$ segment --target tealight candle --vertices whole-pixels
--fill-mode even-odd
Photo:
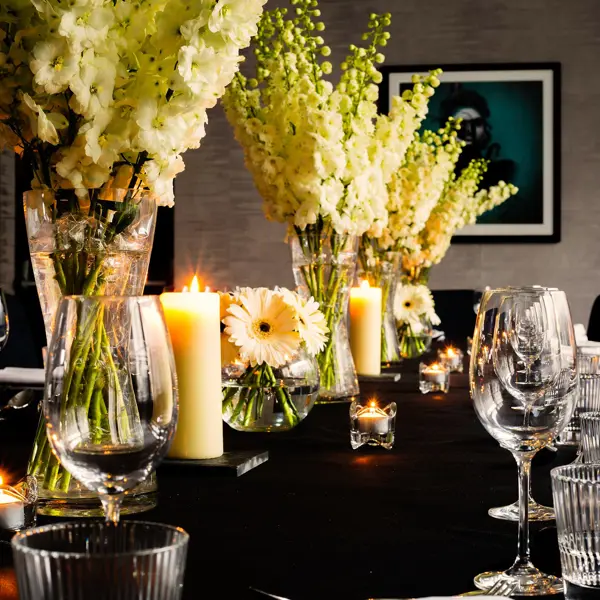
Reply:
[[[35,503],[23,495],[16,489],[3,484],[3,480],[0,476],[0,529],[4,530],[15,531],[28,527],[34,524],[35,514]]]
[[[428,366],[422,363],[421,362],[419,369],[419,386],[422,393],[441,391],[445,393],[449,390],[449,370],[445,365],[438,363],[434,363]]]
[[[359,287],[352,288],[350,294],[350,345],[357,373],[363,375],[379,375],[381,371],[381,340],[382,318],[382,289],[375,287],[370,287],[369,282],[364,280]]]
[[[463,373],[463,362],[464,356],[461,350],[451,347],[439,351],[438,354],[441,363],[447,367],[451,372],[456,372]]]
[[[208,291],[200,292],[198,281],[195,276],[188,293],[162,293],[161,300],[172,343],[178,379],[179,399],[179,415],[176,433],[168,455],[173,458],[190,459],[206,459],[220,457],[223,453],[223,429],[222,414],[220,344],[220,295]]]
[[[352,448],[356,449],[366,444],[376,446],[381,446],[387,449],[391,449],[394,443],[395,433],[396,403],[387,404],[383,409],[379,407],[376,401],[371,400],[367,406],[362,406],[356,401],[351,404],[350,411],[350,439]]]

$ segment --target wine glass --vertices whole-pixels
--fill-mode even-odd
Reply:
[[[158,296],[123,297],[113,296],[100,297],[70,296],[63,299],[58,308],[48,360],[44,406],[48,438],[52,447],[67,470],[87,487],[100,495],[107,521],[118,522],[123,494],[143,481],[157,465],[166,453],[174,434],[177,417],[177,387],[173,355],[161,305]]]
[[[10,331],[9,324],[9,319],[6,299],[4,292],[0,287],[0,351],[2,351],[6,345],[8,341],[9,331]]]
[[[549,444],[568,422],[574,410],[577,379],[575,339],[568,304],[564,292],[539,288],[518,290],[507,288],[484,292],[476,323],[470,366],[470,388],[477,416],[486,429],[503,447],[512,453],[518,465],[520,517],[517,560],[507,571],[482,573],[475,578],[476,587],[489,590],[500,578],[509,580],[515,584],[514,594],[533,596],[563,592],[560,578],[541,573],[530,561],[528,499],[530,480],[531,460],[538,451]]]
[[[529,521],[547,521],[554,520],[555,516],[554,509],[550,507],[540,504],[534,500],[529,490],[528,496],[529,508]],[[489,516],[497,519],[518,522],[520,513],[519,502],[516,501],[512,504],[503,506],[490,508],[488,511]],[[549,288],[543,288],[539,286],[532,286],[528,287],[509,287],[508,289],[515,291],[525,291],[529,290],[534,291]],[[491,289],[487,286],[486,290]],[[548,447],[551,448],[550,444]]]
[[[481,289],[475,289],[473,292],[473,308],[476,315],[478,314],[479,309],[482,297],[485,292],[486,291],[490,290],[490,286],[486,286],[485,288]]]

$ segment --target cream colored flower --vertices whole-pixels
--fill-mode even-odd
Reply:
[[[397,321],[403,323],[418,323],[422,317],[427,317],[434,324],[438,324],[439,320],[434,310],[434,302],[430,290],[424,285],[404,285],[397,288],[394,304],[394,313]]]
[[[226,327],[225,332],[233,343],[240,347],[240,355],[254,366],[265,363],[272,367],[278,367],[289,361],[299,348],[301,340],[297,327],[296,311],[285,301],[282,294],[263,288],[244,288],[237,293],[240,305],[232,304],[228,309],[229,316],[224,319]]]
[[[319,308],[319,303],[315,301],[312,296],[308,299],[304,299],[296,293],[286,289],[280,289],[287,303],[294,308],[297,314],[298,326],[298,330],[309,354],[315,355],[322,351],[328,338],[329,329],[327,326],[325,317]]]

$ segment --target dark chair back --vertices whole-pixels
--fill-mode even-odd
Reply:
[[[587,331],[587,336],[590,341],[600,341],[600,295],[595,300],[592,307],[590,314]]]
[[[6,294],[7,310],[9,321],[9,336],[6,346],[0,353],[0,368],[9,366],[38,368],[43,366],[40,345],[36,342],[31,325],[39,319],[39,315],[31,315],[23,298],[10,294]],[[39,303],[36,309],[39,313]]]
[[[444,331],[447,344],[451,344],[465,351],[467,344],[466,339],[473,336],[476,317],[473,307],[474,289],[457,289],[455,290],[432,290],[433,297],[435,302],[435,309],[441,321],[440,329]]]

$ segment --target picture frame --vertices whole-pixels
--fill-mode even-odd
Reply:
[[[481,217],[476,224],[465,227],[452,239],[452,243],[559,243],[561,238],[561,217],[560,202],[561,180],[560,166],[561,120],[560,112],[561,64],[553,63],[514,63],[396,66],[380,67],[383,79],[380,85],[379,110],[383,113],[389,112],[392,97],[412,87],[411,78],[414,73],[422,74],[436,68],[442,68],[441,82],[429,104],[429,112],[423,124],[426,129],[436,130],[443,126],[449,116],[462,117],[463,123],[459,135],[468,142],[456,167],[462,169],[473,158],[484,157],[491,161],[481,187],[488,187],[501,180],[513,183],[520,191],[504,203]]]

